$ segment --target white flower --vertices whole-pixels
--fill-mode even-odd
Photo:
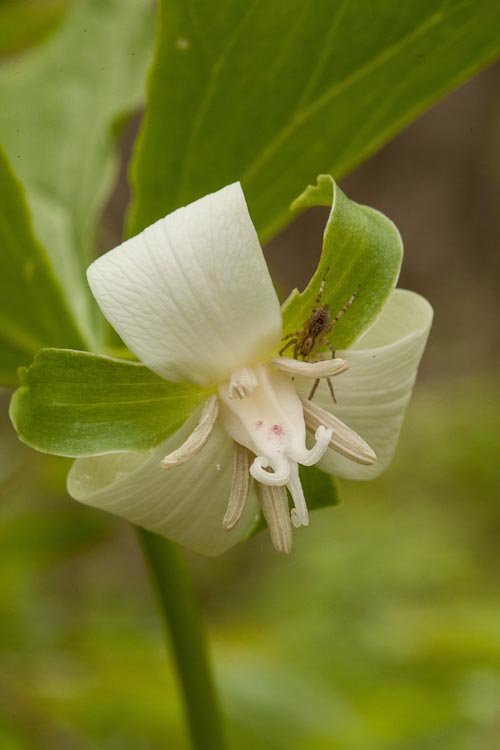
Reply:
[[[372,478],[383,470],[391,460],[433,314],[425,299],[403,290],[394,291],[380,318],[347,354],[340,352],[338,358],[311,364],[277,356],[282,340],[282,321],[279,303],[239,184],[234,184],[172,213],[94,262],[87,272],[91,289],[102,311],[132,352],[150,369],[170,381],[188,381],[214,390],[200,413],[193,414],[178,432],[149,452],[113,454],[76,460],[68,479],[69,494],[84,503],[107,510],[205,554],[218,554],[243,538],[252,530],[260,503],[276,550],[289,552],[293,526],[308,525],[308,513],[297,466],[315,464],[336,475],[356,479]],[[336,406],[323,381],[311,401],[307,397],[314,379],[339,376],[335,381]],[[286,487],[290,493],[294,507],[289,514]],[[308,448],[306,429],[315,435]]]

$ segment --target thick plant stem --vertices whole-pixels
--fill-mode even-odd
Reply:
[[[186,712],[193,750],[225,750],[226,746],[223,734],[219,708],[211,673],[200,613],[188,568],[181,549],[177,545],[144,530],[138,529],[138,535],[159,601],[164,619],[169,633],[175,657],[177,670],[185,701]]]

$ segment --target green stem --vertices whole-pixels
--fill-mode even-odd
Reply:
[[[193,750],[223,750],[226,746],[223,734],[219,708],[211,672],[199,608],[189,571],[181,549],[177,546],[154,534],[138,528],[138,535],[159,601],[173,647],[178,675],[184,696],[187,716]]]

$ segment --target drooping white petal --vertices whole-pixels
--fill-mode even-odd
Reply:
[[[337,404],[333,403],[326,384],[321,382],[313,401],[324,409],[333,413],[355,431],[372,447],[378,460],[371,466],[360,465],[329,449],[319,464],[320,468],[333,474],[351,479],[371,479],[385,470],[392,459],[398,440],[406,408],[410,398],[418,367],[428,336],[432,320],[432,308],[423,297],[405,290],[395,290],[377,321],[349,351],[339,351],[338,355],[347,361],[350,369],[335,379],[335,392]],[[302,397],[307,398],[310,388],[310,382],[302,379],[294,381]]]
[[[246,504],[236,527],[229,532],[222,527],[229,500],[233,467],[233,442],[217,422],[207,443],[200,453],[176,468],[166,471],[161,468],[160,463],[163,457],[177,448],[194,429],[199,418],[199,411],[173,436],[151,451],[138,453],[123,453],[79,459],[74,463],[68,477],[68,491],[76,499],[88,505],[108,511],[186,546],[194,551],[209,555],[222,553],[245,537],[253,525],[258,509],[255,490],[250,487]]]
[[[140,360],[162,377],[175,381],[189,381],[204,385],[221,382],[239,367],[250,367],[275,353],[280,342],[282,324],[279,304],[240,185],[235,183],[174,212],[95,261],[86,272],[92,292],[107,319]]]

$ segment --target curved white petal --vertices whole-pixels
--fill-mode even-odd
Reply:
[[[275,353],[280,342],[282,327],[280,307],[240,185],[235,183],[172,213],[95,261],[87,271],[90,287],[105,316],[127,345],[145,365],[167,380],[194,382],[201,385],[215,384],[229,378],[230,373],[239,367],[254,365]]]
[[[430,304],[422,297],[412,292],[398,289],[394,291],[380,316],[374,324],[349,351],[337,352],[349,365],[349,370],[335,379],[334,386],[337,404],[334,404],[325,383],[321,382],[314,398],[315,403],[334,414],[360,435],[376,453],[377,461],[371,466],[360,465],[329,449],[319,464],[320,468],[338,476],[353,479],[371,479],[384,471],[392,459],[398,440],[406,408],[410,398],[418,367],[430,329],[433,314]],[[306,398],[310,389],[310,382],[302,379],[296,382],[300,394]]]
[[[88,505],[108,511],[166,537],[202,554],[213,555],[220,554],[241,540],[247,535],[255,521],[258,507],[255,491],[251,486],[245,508],[236,527],[229,532],[223,529],[223,521],[229,499],[233,467],[233,442],[217,422],[211,436],[203,450],[188,461],[167,472],[160,467],[161,459],[180,445],[194,428],[199,417],[198,412],[173,436],[151,451],[138,453],[124,453],[78,459],[73,465],[68,476],[68,491],[72,497]]]

